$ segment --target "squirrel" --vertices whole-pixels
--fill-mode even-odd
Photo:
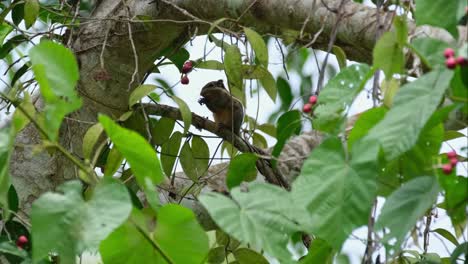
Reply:
[[[241,102],[236,98],[231,95],[224,85],[223,80],[208,82],[202,89],[200,95],[203,97],[197,101],[202,105],[205,104],[213,114],[214,120],[220,127],[224,127],[231,130],[235,135],[240,136],[240,130],[244,117],[244,108]]]

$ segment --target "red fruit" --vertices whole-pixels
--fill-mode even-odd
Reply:
[[[305,104],[303,107],[303,112],[306,113],[310,113],[312,110],[312,105],[310,104]]]
[[[313,95],[309,97],[309,103],[313,105],[315,105],[317,102],[317,96],[315,95]]]
[[[455,53],[453,49],[449,48],[447,48],[444,50],[444,54],[445,58],[449,58],[454,57]]]
[[[456,151],[451,151],[446,153],[448,159],[449,159],[457,158],[457,154]]]
[[[445,164],[442,166],[442,170],[444,174],[451,174],[453,168],[451,164]]]
[[[464,66],[468,64],[468,59],[461,56],[458,57],[454,60],[456,60],[456,64],[462,66]]]
[[[457,162],[458,164],[458,160],[455,156],[454,158],[450,158],[449,163],[450,161],[450,165],[453,167],[456,166]]]
[[[189,83],[189,79],[187,75],[183,75],[181,79],[181,83],[184,85],[190,84]]]
[[[449,57],[451,58],[447,58],[446,63],[447,68],[452,69],[454,69],[456,67],[457,63],[456,59],[453,57]]]
[[[185,73],[189,73],[193,68],[193,64],[192,61],[189,61],[185,62],[182,68],[182,73],[187,74]]]
[[[28,242],[28,238],[25,236],[23,235],[19,237],[18,238],[16,242],[16,245],[21,248],[23,248]]]

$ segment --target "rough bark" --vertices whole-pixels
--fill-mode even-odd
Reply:
[[[128,110],[128,96],[166,48],[181,46],[194,34],[205,34],[213,21],[225,17],[233,19],[231,31],[235,31],[241,25],[252,27],[260,33],[280,36],[287,31],[297,31],[301,43],[308,43],[318,31],[322,29],[321,33],[312,45],[313,48],[322,49],[328,44],[331,30],[336,21],[336,14],[328,10],[321,2],[326,2],[328,7],[338,7],[339,0],[312,1],[256,0],[233,1],[225,0],[188,0],[154,1],[130,0],[124,1],[102,0],[88,19],[82,19],[82,24],[79,29],[72,32],[72,46],[80,65],[80,80],[77,88],[83,100],[83,108],[74,114],[65,123],[61,131],[61,143],[81,158],[81,140],[90,123],[96,122],[97,113],[104,113],[116,118]],[[46,152],[34,153],[34,145],[39,143],[39,137],[35,128],[29,127],[18,135],[11,163],[11,173],[14,185],[18,188],[22,208],[27,210],[32,202],[42,193],[50,190],[64,181],[76,177],[76,168],[58,154],[50,156]],[[338,26],[336,44],[344,49],[350,59],[362,62],[370,62],[377,28],[374,9],[347,0],[344,11],[345,16]],[[279,165],[283,173],[291,179],[300,169],[303,159],[319,141],[317,135],[307,133],[292,141],[286,146],[297,159],[284,161]],[[453,41],[445,31],[428,27],[417,28],[409,21],[411,36],[431,36],[448,41]],[[382,13],[385,27],[390,25],[393,13]],[[211,189],[218,190],[222,189],[224,181],[219,180]],[[151,18],[144,23],[135,18],[145,16]],[[174,8],[172,4],[180,6],[183,10]],[[308,144],[295,143],[302,140]]]

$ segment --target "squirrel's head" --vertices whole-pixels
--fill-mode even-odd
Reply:
[[[210,82],[209,82],[203,87],[201,92],[206,91],[206,90],[215,88],[219,89],[219,88],[227,90],[226,89],[222,79],[219,80]]]

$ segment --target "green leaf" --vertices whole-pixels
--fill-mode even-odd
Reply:
[[[2,255],[4,256],[8,254],[20,257],[24,259],[29,257],[27,251],[22,249],[17,246],[12,242],[9,242],[5,241],[0,243],[0,253],[4,253],[0,255]]]
[[[347,61],[346,54],[343,49],[342,50],[339,46],[333,45],[332,51],[334,55],[335,55],[340,68],[341,69],[343,69],[347,67]]]
[[[226,178],[226,184],[229,189],[231,189],[241,184],[242,181],[251,181],[255,179],[257,175],[256,162],[258,158],[257,156],[251,153],[243,153],[234,157],[230,162]]]
[[[7,24],[2,21],[2,23],[0,25],[0,46],[2,46],[4,41],[7,36],[13,29],[10,25]]]
[[[13,127],[7,126],[0,130],[0,208],[3,208],[4,219],[9,217],[9,210],[11,206],[10,203],[8,193],[11,183],[9,165],[11,153],[13,146],[14,140]]]
[[[117,171],[122,164],[124,158],[123,156],[118,149],[114,147],[115,148],[111,148],[107,157],[106,163],[104,167],[104,176],[107,177],[112,177]]]
[[[198,182],[199,177],[201,172],[197,171],[197,168],[193,154],[192,149],[190,146],[188,141],[186,141],[183,145],[180,152],[180,163],[184,172],[192,181],[197,182]]]
[[[273,101],[274,102],[276,101],[277,91],[276,83],[274,78],[270,72],[268,71],[266,71],[266,75],[264,77],[260,78],[260,82],[263,88],[264,88],[268,95]]]
[[[129,98],[129,106],[130,108],[135,104],[139,102],[139,101],[150,93],[157,88],[155,85],[144,84],[139,86],[131,93],[131,94]]]
[[[377,42],[374,48],[373,53],[373,64],[374,66],[383,70],[386,79],[389,79],[393,77],[393,74],[402,73],[405,62],[403,51],[403,46],[398,43],[397,36],[395,32],[385,32],[380,38]]]
[[[38,0],[25,0],[24,9],[24,16],[25,24],[27,29],[31,27],[35,22],[39,14],[39,10],[40,8]]]
[[[84,158],[90,160],[93,158],[92,155],[95,145],[98,141],[99,138],[103,131],[103,126],[99,123],[97,123],[88,128],[83,138],[83,143],[82,147],[83,155]]]
[[[36,110],[34,106],[31,101],[31,99],[29,93],[25,93],[24,96],[24,100],[21,102],[20,107],[17,108],[13,116],[13,126],[15,130],[16,133],[20,132],[23,129],[30,123],[30,118],[31,118],[35,119],[36,115]]]
[[[396,78],[392,78],[390,79],[386,79],[382,81],[381,85],[381,89],[383,93],[384,98],[383,99],[384,106],[388,107],[386,108],[391,108],[395,94],[396,94],[400,87],[400,85],[399,80],[394,79]]]
[[[153,209],[157,209],[159,202],[159,197],[154,187],[159,183],[163,181],[164,177],[159,160],[154,150],[144,138],[134,131],[121,127],[115,123],[108,117],[101,114],[98,118],[107,134],[115,146],[128,162],[136,179],[138,184],[144,191],[149,202]]]
[[[239,248],[233,252],[233,254],[235,258],[239,263],[240,264],[267,264],[269,263],[267,259],[261,254],[256,252],[251,249],[247,248]]]
[[[236,90],[242,92],[243,90],[243,84],[241,66],[242,66],[241,55],[240,51],[238,47],[234,45],[228,45],[225,51],[225,55],[224,59],[225,69],[228,81],[228,85],[231,91]]]
[[[41,43],[30,49],[29,53],[36,79],[39,83],[41,94],[46,104],[44,111],[44,123],[42,127],[46,132],[49,140],[54,141],[58,138],[58,130],[65,116],[81,107],[81,101],[77,94],[75,87],[79,77],[79,72],[76,60],[71,51],[60,44],[49,41],[41,41]]]
[[[271,75],[267,69],[260,65],[253,65],[243,64],[242,67],[242,77],[245,79],[260,79],[264,78],[268,75]]]
[[[207,143],[199,136],[193,136],[191,141],[192,145],[192,151],[195,162],[196,169],[199,175],[198,177],[201,177],[208,170],[208,166],[210,158],[209,148]]]
[[[459,244],[459,243],[454,235],[445,229],[441,228],[438,228],[430,231],[433,232],[437,233],[448,240],[449,241],[456,246],[460,245]]]
[[[407,20],[405,16],[398,16],[396,17],[395,17],[393,22],[395,29],[396,35],[396,39],[399,45],[404,46],[406,43],[407,45],[408,31]]]
[[[450,263],[452,264],[456,264],[460,262],[456,261],[460,258],[459,257],[464,255],[465,257],[465,261],[468,256],[468,242],[465,242],[461,244],[454,249],[450,257]]]
[[[174,49],[173,51],[172,48],[165,54],[169,60],[173,62],[175,66],[180,70],[178,71],[182,71],[183,64],[189,59],[190,55],[188,51],[184,48],[178,48],[178,49],[174,54]]]
[[[423,63],[427,66],[432,68],[437,65],[444,65],[446,60],[443,54],[444,50],[449,47],[448,43],[444,41],[432,38],[418,38],[413,40],[410,46],[416,53],[420,58]]]
[[[187,134],[188,131],[192,122],[192,114],[189,107],[188,106],[184,101],[176,96],[172,96],[172,99],[176,102],[179,107],[184,124],[184,134]]]
[[[445,29],[449,32],[456,38],[458,37],[457,25],[459,21],[463,15],[459,10],[466,6],[466,0],[455,0],[451,1],[437,0],[416,0],[416,9],[414,14],[417,26],[424,25],[430,25],[440,27]]]
[[[326,241],[319,238],[314,238],[309,248],[308,253],[299,263],[302,264],[329,264],[333,263],[333,259],[335,252],[333,249]]]
[[[252,136],[253,145],[254,145],[260,148],[264,149],[268,148],[268,144],[267,141],[264,136],[258,133],[254,132]]]
[[[384,151],[387,160],[391,160],[412,148],[417,141],[420,134],[426,123],[434,112],[443,96],[453,74],[450,70],[433,71],[421,77],[416,80],[401,87],[394,99],[393,106],[391,110],[387,113],[383,120],[370,130],[366,138],[375,139],[380,143]]]
[[[280,76],[277,79],[276,84],[277,82],[278,92],[282,103],[281,105],[281,109],[288,110],[293,100],[293,96],[291,88],[289,82]]]
[[[320,94],[318,100],[318,106],[315,108],[314,113],[316,117],[313,122],[313,126],[315,129],[327,132],[342,132],[340,125],[344,120],[344,116],[343,114],[346,108],[350,106],[354,99],[364,87],[367,81],[373,74],[368,65],[364,64],[355,64],[357,65],[352,65],[342,70],[333,78],[329,81]]]
[[[152,123],[151,131],[152,139],[153,144],[158,145],[162,145],[169,140],[170,137],[175,125],[175,120],[170,118],[162,117],[157,122],[155,119],[151,119]]]
[[[201,61],[196,63],[195,66],[196,68],[214,70],[224,70],[224,64],[218,61],[214,60],[209,60],[205,61]]]
[[[276,128],[273,124],[265,123],[260,125],[257,128],[261,131],[274,138],[276,138]]]
[[[292,110],[283,114],[278,120],[277,127],[277,142],[274,147],[272,152],[272,156],[279,157],[284,146],[289,138],[295,134],[299,134],[302,126],[301,121],[301,116],[300,112],[296,110]],[[272,164],[276,164],[276,160],[272,160]]]
[[[33,228],[32,232],[33,244],[33,258],[35,262],[47,256],[50,251],[58,252],[63,263],[74,263],[76,255],[86,250],[95,250],[99,245],[112,231],[125,222],[131,211],[132,206],[129,195],[124,185],[111,178],[104,178],[96,187],[91,198],[87,202],[82,199],[82,185],[77,181],[70,181],[58,187],[59,194],[50,192],[44,194],[33,203],[31,216]]]
[[[251,44],[252,48],[255,52],[256,59],[258,60],[261,65],[263,65],[266,69],[268,66],[268,50],[266,44],[261,36],[256,32],[251,29],[250,29],[246,27],[243,28],[248,40]]]
[[[1,46],[0,47],[0,59],[4,59],[13,49],[23,43],[28,41],[28,38],[23,35],[17,35],[13,37],[12,37]]]
[[[242,192],[240,188],[235,188],[231,190],[232,200],[218,193],[214,193],[202,194],[199,199],[217,225],[224,231],[236,239],[257,249],[263,249],[268,254],[278,259],[282,263],[289,263],[292,259],[291,253],[287,250],[289,239],[298,229],[294,221],[288,218],[293,204],[287,191],[276,186],[262,183],[252,183],[247,186],[248,191]]]
[[[220,246],[210,249],[207,259],[207,263],[212,264],[219,264],[223,263],[226,257],[226,250],[225,246]]]
[[[355,143],[350,154],[346,154],[341,140],[337,137],[331,137],[315,148],[309,158],[304,162],[301,173],[292,185],[292,192],[293,202],[298,209],[295,219],[307,228],[308,232],[326,240],[332,247],[338,250],[354,229],[367,223],[370,210],[374,201],[376,189],[377,163],[378,146],[372,142],[365,142]]]
[[[396,239],[395,248],[399,247],[405,236],[413,227],[418,219],[423,216],[436,200],[440,188],[435,177],[423,176],[414,179],[406,183],[390,195],[383,206],[382,211],[376,223],[376,229],[389,228],[389,233],[384,234],[383,241],[384,243],[388,243],[391,238]],[[405,221],[401,221],[401,219],[405,219]]]
[[[387,109],[383,107],[376,107],[378,108],[373,108],[366,111],[361,114],[354,125],[353,128],[349,134],[348,139],[348,146],[351,150],[355,142],[367,135],[369,130],[376,124],[383,119],[387,111]]]
[[[447,175],[440,173],[438,176],[439,182],[445,192],[444,207],[450,217],[451,221],[454,226],[463,225],[466,221],[467,217],[466,213],[466,209],[468,205],[468,178],[461,176],[455,176],[454,173]]]
[[[148,240],[149,235],[145,236],[142,232],[146,232],[146,228],[142,228],[136,223],[138,218],[143,218],[148,223],[155,220],[144,215],[138,210],[134,209],[132,212],[131,219],[127,221],[108,236],[100,245],[99,252],[104,263],[121,264],[143,263],[154,264],[166,263],[161,255],[154,247],[154,242]]]
[[[181,206],[173,204],[167,204],[158,211],[156,229],[154,235],[156,241],[163,251],[172,259],[174,263],[198,264],[203,262],[207,255],[209,250],[208,237],[203,229],[197,221],[193,212],[190,210]]]
[[[173,167],[174,167],[175,161],[178,155],[182,137],[183,136],[180,132],[176,131],[167,142],[162,145],[161,154],[161,162],[166,176],[171,176]]]

